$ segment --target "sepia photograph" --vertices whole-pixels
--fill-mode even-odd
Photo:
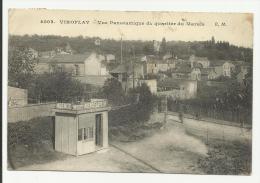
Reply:
[[[211,175],[239,175],[250,176],[252,172],[253,66],[253,57],[254,13],[177,12],[171,11],[133,11],[30,9],[17,9],[9,8],[8,13],[8,55],[7,148],[7,171],[43,171],[137,173],[188,174]]]

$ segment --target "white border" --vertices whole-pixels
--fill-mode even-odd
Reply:
[[[115,0],[110,1],[106,0],[98,0],[94,1],[88,0],[40,0],[4,0],[3,9],[3,61],[3,105],[2,103],[3,114],[2,125],[3,123],[3,138],[3,182],[34,182],[32,183],[40,182],[59,182],[68,183],[77,181],[80,182],[121,182],[154,182],[201,182],[199,183],[208,182],[214,183],[225,182],[234,182],[238,183],[247,182],[260,183],[260,161],[259,157],[260,153],[259,143],[260,137],[260,124],[258,123],[260,118],[256,116],[257,111],[260,107],[259,99],[260,87],[256,85],[260,78],[260,74],[259,70],[260,66],[260,47],[259,42],[260,38],[259,34],[260,30],[260,1],[254,0],[245,2],[241,0],[220,0],[216,1],[208,0],[198,0],[194,1],[180,0],[129,0],[125,1]],[[76,172],[41,172],[37,171],[33,172],[27,171],[7,171],[7,156],[6,152],[7,148],[7,94],[7,60],[8,26],[8,8],[37,8],[60,9],[74,9],[78,10],[82,9],[91,10],[114,10],[157,11],[177,11],[200,12],[245,12],[254,13],[254,69],[253,112],[254,116],[253,121],[253,171],[251,176],[231,176],[191,175],[161,174],[137,174],[115,173],[90,173],[86,172],[82,173]]]

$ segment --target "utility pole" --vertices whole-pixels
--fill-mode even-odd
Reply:
[[[122,65],[122,56],[123,58],[122,53],[122,35],[121,37],[120,50],[120,57],[121,55],[120,60],[120,61]]]
[[[165,107],[164,120],[164,126],[166,124],[167,120],[168,106],[168,100],[167,102],[168,98],[166,94],[165,99]]]
[[[135,65],[134,67],[135,61],[135,50],[134,46],[132,47],[133,51],[133,55],[132,64],[132,68],[133,82],[133,90],[135,87],[135,73],[134,71],[135,67],[134,69]]]

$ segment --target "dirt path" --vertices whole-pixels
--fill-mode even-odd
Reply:
[[[204,172],[197,167],[197,162],[200,157],[206,156],[207,152],[207,148],[205,144],[201,141],[193,137],[186,134],[182,124],[167,123],[166,127],[149,138],[145,138],[136,142],[127,142],[129,143],[115,141],[111,142],[121,149],[127,152],[133,156],[143,161],[151,166],[156,168],[159,172],[168,173],[182,173],[203,174]]]
[[[44,171],[45,170],[74,171],[90,171],[113,172],[157,172],[148,166],[139,161],[123,152],[113,147],[109,147],[109,151],[97,152],[76,157],[72,156],[62,161],[57,161],[49,163],[41,164],[37,164],[25,167],[20,168],[17,170],[40,170]]]
[[[181,173],[204,174],[197,166],[198,157],[206,156],[207,148],[200,140],[186,134],[182,124],[167,123],[166,127],[162,130],[160,130],[151,136],[135,142],[127,142],[110,141],[111,146],[107,152],[98,152],[80,156],[78,157],[70,157],[62,161],[57,161],[49,163],[33,165],[21,168],[18,170],[50,170],[73,171],[94,171],[117,172],[152,172],[156,173],[160,172],[165,173]]]

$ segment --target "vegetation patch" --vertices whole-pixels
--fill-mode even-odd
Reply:
[[[9,166],[13,169],[34,164],[44,163],[65,158],[69,155],[67,155],[60,153],[54,151],[54,132],[53,134],[54,127],[54,123],[51,117],[44,117],[40,118],[36,118],[29,121],[23,121],[15,123],[8,123],[8,154]]]
[[[224,142],[217,141],[209,145],[208,157],[203,157],[198,160],[199,167],[203,169],[203,170],[206,174],[229,175],[250,175],[251,171],[251,153],[252,155],[251,148],[251,143],[245,142],[241,142],[237,141],[233,142]]]

